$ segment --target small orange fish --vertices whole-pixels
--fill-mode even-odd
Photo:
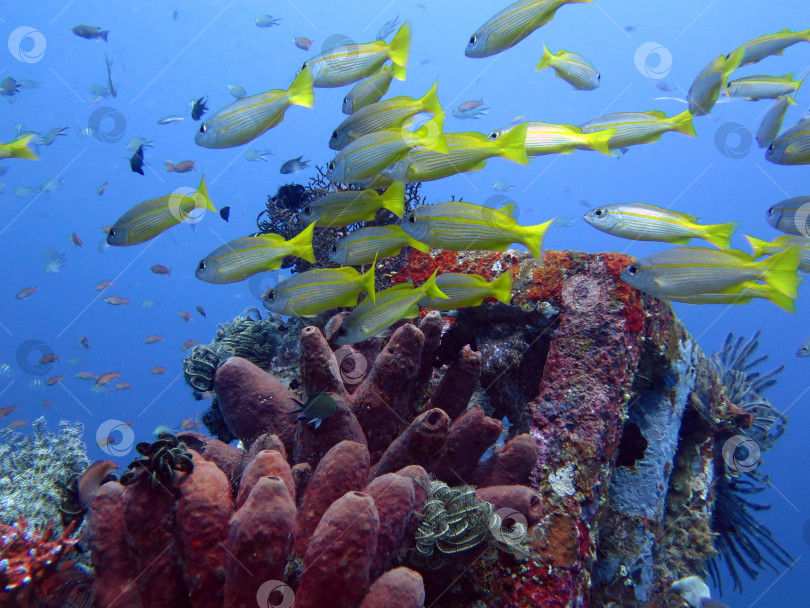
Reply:
[[[13,406],[10,406],[6,407],[0,408],[0,418],[3,418],[20,409],[19,407]]]
[[[100,196],[104,193],[110,183],[106,182],[100,186],[97,190],[97,195]]]
[[[51,386],[65,379],[64,378],[63,376],[59,375],[60,376],[54,376],[50,378],[48,378],[45,382],[45,386]]]
[[[187,160],[182,162],[174,164],[174,172],[179,173],[185,173],[190,171],[195,170],[195,165],[196,161]]]
[[[198,342],[190,339],[186,341],[181,345],[181,350],[186,351],[188,350]]]
[[[76,378],[84,380],[95,380],[96,378],[95,374],[92,373],[88,371],[79,371],[75,376]]]
[[[180,310],[179,315],[184,321],[189,322],[192,320],[192,314],[186,311],[181,311]]]
[[[94,286],[94,291],[101,291],[108,288],[113,285],[113,281],[102,281],[98,283],[97,283],[95,287]]]
[[[28,420],[24,420],[20,419],[21,420],[15,420],[10,422],[5,426],[10,429],[15,429],[28,426]]]
[[[78,341],[80,346],[84,349],[86,350],[90,350],[92,348],[89,344],[89,340],[87,336],[81,336]]]
[[[118,382],[114,387],[115,390],[131,390],[133,386],[129,383],[123,382]]]
[[[143,343],[146,344],[153,344],[155,343],[164,341],[164,336],[160,335],[150,335],[143,339]]]
[[[129,305],[129,299],[116,296],[109,296],[104,299],[105,302],[111,305],[117,306],[122,305]]]
[[[39,290],[39,286],[34,287],[29,287],[25,288],[18,292],[15,296],[16,299],[21,300],[28,298]]]
[[[195,307],[199,314],[205,318],[207,316],[205,311],[201,305],[196,305]]]
[[[194,430],[199,428],[199,423],[189,417],[182,420],[180,425],[183,430]]]
[[[164,169],[168,172],[175,172],[175,165],[173,162],[169,161],[165,161],[164,164]]]
[[[88,466],[78,482],[78,493],[79,503],[82,508],[87,509],[96,493],[104,480],[108,475],[120,467],[113,462],[108,460],[106,461],[96,461]]]
[[[151,373],[155,375],[161,375],[165,374],[166,370],[166,368],[161,366],[156,366],[151,369]]]
[[[171,269],[163,265],[159,264],[154,265],[149,268],[153,273],[161,275],[171,275]]]
[[[53,405],[53,403],[47,400],[43,400],[41,406],[46,409],[51,409],[51,408]]]
[[[49,364],[55,362],[59,360],[59,356],[53,353],[49,353],[44,355],[39,359],[39,363],[44,365],[45,364]]]
[[[101,375],[96,379],[95,384],[97,386],[104,386],[108,384],[120,376],[119,370],[114,372],[109,372]]]
[[[107,446],[110,445],[114,445],[116,441],[115,437],[111,436],[101,438],[98,442],[97,445],[102,448]]]
[[[73,245],[77,247],[81,247],[83,244],[83,242],[76,232],[72,232],[70,239]]]
[[[127,428],[131,428],[133,424],[133,421],[124,421],[122,426],[126,427]]]

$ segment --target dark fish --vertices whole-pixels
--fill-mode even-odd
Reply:
[[[205,317],[207,316],[205,312],[205,311],[201,305],[196,305],[196,309],[200,314],[201,316]]]
[[[143,167],[144,161],[144,146],[141,144],[129,160],[132,172],[135,172],[144,175]]]
[[[71,31],[78,36],[87,39],[96,39],[100,38],[107,42],[108,30],[102,30],[100,27],[83,24],[72,27]]]
[[[219,213],[222,219],[226,221],[230,220],[229,219],[230,211],[230,206],[225,206],[220,209]]]
[[[292,413],[300,412],[298,419],[314,425],[315,429],[319,428],[322,421],[330,417],[338,410],[338,404],[331,396],[324,392],[319,392],[310,396],[306,403],[293,399],[300,407]]]
[[[437,351],[434,363],[434,367],[438,368],[444,365],[449,365],[457,359],[460,352],[465,345],[469,345],[474,352],[478,350],[474,334],[471,330],[464,326],[454,325],[442,335],[440,345]]]
[[[198,121],[208,109],[206,105],[207,97],[203,96],[195,101],[192,106],[191,114],[192,120]]]

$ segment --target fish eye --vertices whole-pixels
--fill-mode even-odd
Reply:
[[[639,269],[637,265],[633,264],[627,268],[627,271],[630,276],[635,276],[638,272]]]
[[[199,132],[201,134],[205,134],[207,128],[205,123],[204,123],[200,125]]]
[[[594,211],[594,215],[597,217],[601,217],[604,215],[604,211],[601,209],[597,209]]]
[[[198,265],[198,269],[203,272],[206,268],[206,262],[203,260],[201,260]]]
[[[409,223],[414,224],[415,222],[415,217],[414,215],[410,215],[408,219]]]
[[[275,295],[273,291],[269,289],[265,295],[265,297],[268,301],[272,301],[275,299]]]
[[[497,131],[493,131],[495,132],[490,133],[489,138],[491,140],[495,140],[497,139],[499,135]]]
[[[304,208],[304,213],[308,215],[312,213],[310,212],[312,211],[310,206],[308,206]]]
[[[469,41],[468,46],[472,46],[471,47],[475,45],[477,41],[477,38],[475,34],[471,36]]]
[[[301,67],[301,70],[305,70],[307,68],[308,62],[304,62]]]
[[[332,134],[332,139],[336,139],[338,138],[338,134],[337,130],[334,130]]]
[[[775,144],[772,142],[768,147],[768,151],[771,152],[773,152],[775,148]]]
[[[331,161],[330,161],[327,166],[329,171],[333,171],[335,168],[335,163]]]
[[[339,248],[335,245],[334,244],[331,248],[331,250],[333,253],[337,253],[338,249]]]
[[[112,228],[108,231],[108,235],[111,237],[115,237],[117,232],[114,228]]]
[[[339,327],[336,333],[339,335],[344,335],[348,332],[347,331],[343,326]]]
[[[596,78],[596,79],[600,81],[601,79],[601,74],[597,73]]]
[[[768,209],[767,214],[768,216],[772,216],[773,215],[775,211],[775,206],[774,208],[773,206]]]

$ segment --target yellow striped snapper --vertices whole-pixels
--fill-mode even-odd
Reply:
[[[802,236],[782,235],[769,242],[746,235],[745,236],[752,249],[752,255],[755,260],[766,255],[772,255],[791,246],[797,245],[801,247],[801,259],[798,269],[804,272],[810,272],[810,238]]]
[[[360,80],[349,92],[344,98],[342,108],[342,113],[350,115],[367,106],[378,101],[388,92],[392,79],[405,80],[406,69],[395,64],[391,63],[383,66],[378,72]]]
[[[524,140],[524,148],[528,156],[532,157],[550,154],[568,154],[573,152],[577,149],[588,149],[597,151],[610,156],[608,143],[617,130],[605,128],[606,130],[599,129],[592,133],[584,133],[581,128],[571,125],[537,122],[526,122],[493,131],[489,137],[493,140],[497,140],[525,125],[527,130]]]
[[[797,103],[791,96],[780,96],[774,103],[768,111],[759,128],[756,138],[760,148],[765,148],[778,137],[780,131],[787,111],[790,106]]]
[[[540,71],[549,67],[553,68],[557,77],[564,80],[579,90],[593,90],[599,87],[601,77],[598,71],[586,58],[579,54],[563,50],[555,54],[550,52],[544,43],[543,48],[543,54],[534,71]]]
[[[659,241],[682,245],[688,244],[692,238],[700,238],[718,247],[725,249],[730,246],[730,238],[739,225],[737,222],[711,225],[698,225],[695,217],[663,208],[643,203],[619,203],[596,208],[587,212],[583,218],[587,223],[601,231],[619,237],[643,241]]]
[[[787,234],[799,236],[806,236],[810,235],[810,196],[800,196],[790,198],[775,204],[769,208],[766,214],[766,219],[769,224],[776,229]]]
[[[420,128],[413,132],[406,129],[388,129],[363,136],[355,140],[337,153],[333,160],[328,163],[325,176],[332,181],[344,183],[357,182],[375,177],[386,167],[406,156],[410,151],[422,147],[445,153],[449,150],[443,133],[444,119],[443,114],[438,114]]]
[[[657,141],[666,133],[672,131],[695,137],[696,133],[692,122],[693,114],[687,110],[677,115],[668,118],[665,113],[660,111],[617,113],[609,114],[587,122],[580,125],[583,133],[590,134],[599,132],[606,129],[616,129],[608,142],[609,149],[614,150],[636,145],[652,143]]]
[[[491,56],[514,46],[536,30],[550,21],[561,6],[571,3],[588,3],[594,0],[517,0],[483,24],[470,38],[465,51],[467,57],[481,58]]]
[[[432,247],[457,251],[474,250],[505,251],[512,243],[520,243],[527,247],[536,259],[541,259],[542,241],[548,228],[555,220],[550,220],[542,224],[533,226],[521,226],[514,217],[515,204],[511,203],[497,210],[488,207],[460,201],[451,201],[426,206],[416,209],[405,216],[401,223],[404,230],[415,239]]]
[[[424,253],[429,253],[429,247],[417,241],[411,237],[398,225],[389,225],[385,226],[371,226],[358,229],[341,238],[331,249],[328,255],[330,261],[348,266],[357,266],[374,262],[375,258],[382,258],[391,257],[399,254],[403,246],[407,245]]]
[[[404,23],[389,44],[382,40],[365,43],[340,45],[319,54],[303,63],[302,70],[309,68],[313,77],[313,86],[323,88],[338,87],[353,83],[378,71],[389,58],[394,64],[402,68],[402,72],[396,72],[391,76],[400,80],[405,78],[404,71],[407,67],[411,40],[411,28],[409,23]]]
[[[401,128],[407,120],[420,113],[424,112],[436,115],[442,112],[437,92],[437,81],[428,92],[419,99],[403,96],[390,99],[372,104],[356,112],[343,121],[332,133],[329,143],[329,147],[334,150],[340,150],[359,137],[387,129]]]
[[[283,281],[268,291],[262,298],[265,308],[274,313],[286,315],[314,316],[332,308],[355,306],[360,292],[365,292],[373,302],[375,295],[375,271],[373,263],[371,267],[363,276],[353,268],[314,269],[296,275]]]
[[[436,284],[448,299],[431,297],[419,302],[423,307],[439,310],[451,310],[463,307],[474,306],[480,306],[486,297],[492,297],[505,304],[509,305],[511,301],[511,294],[512,278],[510,270],[488,283],[484,277],[476,274],[446,273],[439,275],[436,279]]]
[[[196,217],[195,211],[204,210],[217,211],[210,199],[203,174],[197,190],[190,194],[186,194],[180,191],[135,205],[120,217],[107,232],[106,243],[113,246],[129,246],[146,242],[171,227]]]
[[[433,275],[419,287],[415,287],[408,283],[400,284],[377,293],[374,300],[367,298],[356,307],[343,321],[337,332],[336,345],[354,344],[375,336],[383,337],[390,334],[390,326],[401,319],[416,317],[419,313],[419,302],[427,297],[441,298],[445,296],[435,283],[437,271],[434,271]]]
[[[16,158],[34,160],[41,160],[31,148],[28,146],[37,135],[35,132],[19,139],[4,144],[0,142],[0,159],[11,158]]]
[[[660,252],[630,264],[621,274],[622,280],[637,289],[659,298],[666,299],[723,292],[751,281],[762,281],[786,296],[796,298],[799,279],[797,273],[801,253],[799,247],[793,246],[761,261],[754,261],[751,256],[741,251],[728,249],[722,250],[694,247],[681,247]]]
[[[769,301],[789,312],[795,313],[795,299],[783,294],[769,285],[752,282],[746,282],[719,292],[705,293],[697,295],[684,295],[666,298],[671,301],[695,304],[712,304],[741,305],[749,303],[752,299],[764,299]]]
[[[728,94],[727,81],[730,73],[739,67],[744,54],[744,48],[740,47],[728,56],[720,55],[703,68],[690,87],[687,98],[689,110],[695,117],[709,114],[717,102],[721,91]]]
[[[460,173],[476,171],[483,169],[488,159],[495,156],[507,159],[520,164],[530,164],[524,146],[526,126],[522,125],[514,128],[511,133],[494,141],[483,134],[475,132],[454,133],[444,134],[448,149],[447,153],[441,153],[433,150],[419,149],[413,151],[404,158],[383,170],[383,176],[399,181],[418,182],[432,181]]]
[[[259,272],[276,270],[280,267],[284,258],[288,256],[298,257],[315,264],[315,259],[312,243],[314,223],[289,240],[285,240],[283,236],[273,233],[239,238],[229,242],[209,254],[198,263],[195,273],[196,278],[208,283],[221,284],[237,282]]]
[[[308,107],[314,107],[314,99],[311,73],[304,69],[294,80],[287,90],[275,89],[255,95],[247,96],[237,100],[211,115],[208,120],[202,123],[195,137],[195,142],[202,147],[211,148],[227,148],[239,146],[258,137],[281,122],[287,109],[293,105]]]
[[[810,118],[805,118],[795,126],[778,136],[769,146],[766,153],[766,160],[775,164],[786,165],[810,164]]]
[[[776,33],[760,36],[743,44],[739,49],[743,49],[743,55],[740,64],[742,66],[754,64],[771,55],[781,55],[785,49],[797,43],[804,41],[810,41],[810,29],[796,32],[791,32],[788,27]]]
[[[792,80],[796,73],[792,73],[783,76],[761,75],[749,76],[737,79],[728,83],[729,96],[750,100],[773,99],[797,92],[807,76],[799,80]]]
[[[350,190],[330,193],[307,204],[299,216],[306,222],[317,222],[319,227],[328,226],[344,226],[358,222],[374,220],[378,210],[385,209],[400,218],[404,215],[404,203],[405,187],[403,183],[396,182],[381,194],[372,189],[364,190]]]

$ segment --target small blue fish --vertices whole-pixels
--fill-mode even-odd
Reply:
[[[301,412],[297,419],[313,425],[315,429],[318,429],[322,422],[336,413],[338,409],[338,405],[334,398],[324,392],[319,392],[310,396],[305,404],[297,399],[293,399],[300,407],[292,412],[295,413]]]

